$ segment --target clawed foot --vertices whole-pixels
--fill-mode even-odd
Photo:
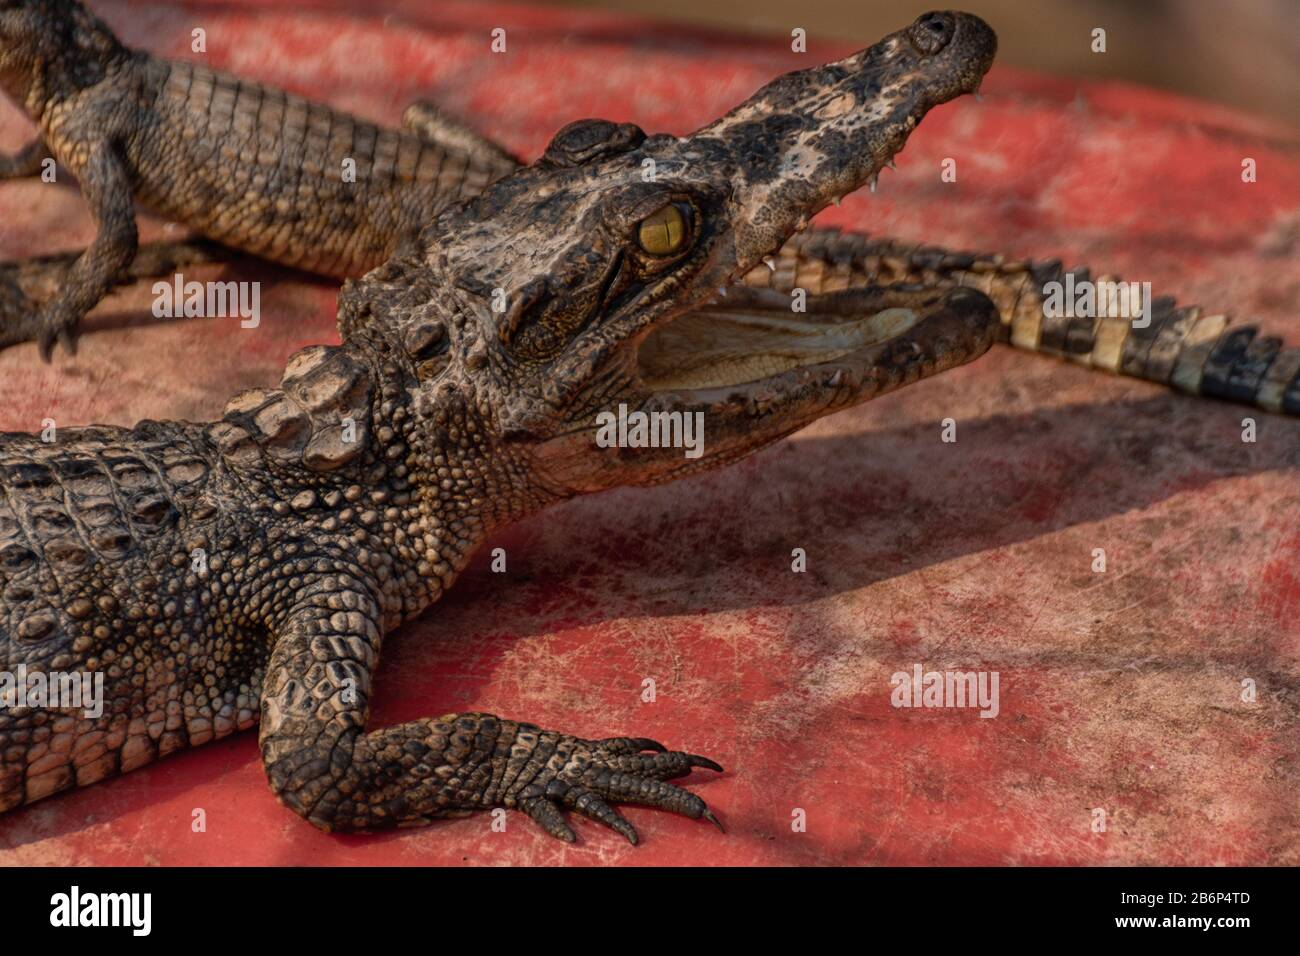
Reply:
[[[0,276],[0,350],[23,342],[36,341],[44,361],[50,362],[55,343],[62,343],[71,355],[76,355],[78,318],[53,303],[40,304],[32,301],[7,277]]]
[[[669,749],[650,739],[622,737],[594,740],[547,733],[529,725],[521,725],[516,742],[530,748],[553,749],[553,755],[541,771],[507,800],[507,805],[523,810],[555,838],[574,843],[576,836],[565,820],[561,809],[573,810],[620,833],[634,846],[639,838],[633,825],[609,804],[614,803],[638,804],[662,809],[694,819],[706,819],[722,830],[722,825],[701,798],[666,781],[689,774],[696,767],[722,772],[723,768],[705,757]]]

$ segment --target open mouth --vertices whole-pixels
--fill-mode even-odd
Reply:
[[[725,296],[655,327],[641,343],[636,355],[636,373],[653,406],[697,410],[727,417],[736,408],[744,415],[762,414],[785,427],[870,398],[978,357],[991,345],[1000,322],[996,306],[979,291],[958,286],[866,285],[807,295],[802,312],[792,309],[792,296],[772,289],[741,284],[729,288]]]
[[[795,369],[830,363],[905,336],[921,318],[916,308],[896,307],[860,311],[850,308],[793,312],[790,298],[770,291],[740,288],[727,301],[684,315],[655,329],[642,344],[638,353],[638,370],[642,383],[653,392],[704,390],[756,384]]]
[[[638,379],[651,393],[698,392],[747,386],[756,391],[795,370],[820,367],[831,372],[844,360],[850,363],[894,340],[905,340],[937,298],[932,290],[900,289],[897,295],[883,296],[878,289],[862,286],[806,295],[801,302],[765,286],[747,284],[744,277],[719,290],[711,302],[654,327],[639,345],[636,358]],[[881,168],[894,165],[894,156],[907,137],[899,132],[896,144],[866,178],[873,191]],[[776,269],[776,259],[784,254],[789,235],[753,270]],[[812,216],[827,204],[834,200],[814,205]]]

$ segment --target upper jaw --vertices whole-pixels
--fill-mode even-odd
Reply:
[[[925,14],[912,25],[843,60],[779,77],[727,114],[685,138],[654,137],[645,142],[632,164],[639,167],[643,155],[653,157],[661,174],[717,199],[710,213],[716,219],[707,259],[676,292],[675,307],[642,315],[638,332],[700,306],[781,248],[792,234],[805,228],[820,210],[874,181],[904,147],[909,136],[931,108],[967,93],[977,92],[996,52],[996,35],[980,18],[957,11]]]
[[[687,152],[706,164],[711,161],[730,166],[732,182],[728,215],[734,224],[733,259],[726,281],[734,281],[769,255],[824,207],[871,182],[890,163],[929,109],[964,94],[977,92],[996,52],[996,35],[979,17],[959,12],[927,13],[908,27],[843,60],[779,77],[731,112],[693,134],[687,142]]]
[[[717,190],[719,177],[728,187],[719,194],[714,214],[728,225],[717,230],[707,262],[695,270],[670,307],[658,309],[653,317],[644,316],[631,350],[635,350],[661,327],[714,301],[727,307],[726,293],[753,268],[777,252],[794,233],[805,228],[816,213],[845,194],[873,182],[905,144],[912,131],[931,108],[966,93],[977,92],[996,54],[996,35],[980,18],[957,11],[922,14],[912,25],[843,60],[779,77],[727,114],[664,152],[673,160],[663,164],[686,180],[714,177],[697,188]]]

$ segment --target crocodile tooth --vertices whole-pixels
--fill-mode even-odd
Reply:
[[[770,256],[765,256],[762,261],[773,273],[776,269],[776,261],[774,257]]]
[[[833,197],[832,201],[835,206],[838,207],[841,205],[841,197],[835,196],[837,197]]]
[[[878,174],[873,174],[869,182],[869,188],[871,193],[875,193],[877,189]]]

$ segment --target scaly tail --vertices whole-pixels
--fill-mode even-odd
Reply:
[[[1088,269],[1065,270],[1059,260],[1014,260],[998,255],[960,252],[898,240],[816,228],[793,236],[776,256],[744,277],[746,284],[785,292],[802,287],[810,296],[868,284],[910,283],[973,287],[990,296],[1002,316],[1002,340],[1023,349],[1064,358],[1088,366],[1173,387],[1187,393],[1254,405],[1272,412],[1300,415],[1300,347],[1284,347],[1281,338],[1260,336],[1256,325],[1231,326],[1226,314],[1203,314],[1198,306],[1177,307],[1172,297],[1155,298],[1150,304],[1149,325],[1139,328],[1128,318],[1088,318],[1045,315],[1045,286],[1071,277],[1074,285],[1091,280]],[[1118,282],[1115,276],[1102,276],[1096,282]]]

